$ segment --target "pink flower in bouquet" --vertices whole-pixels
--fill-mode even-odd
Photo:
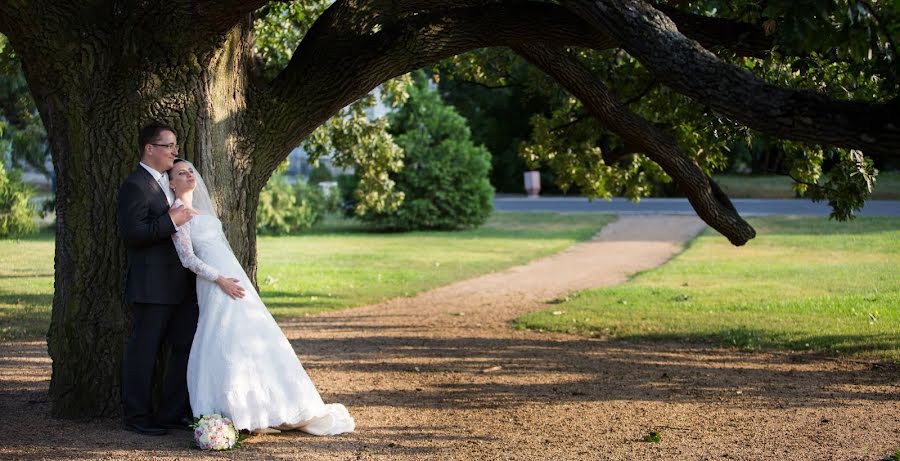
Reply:
[[[194,425],[194,439],[198,448],[205,450],[226,450],[239,447],[240,437],[231,420],[218,414],[206,415],[197,420]]]

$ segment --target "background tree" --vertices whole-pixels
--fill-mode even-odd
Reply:
[[[722,116],[770,136],[851,149],[845,157],[845,176],[856,185],[870,180],[870,155],[895,159],[900,148],[900,103],[895,95],[886,100],[840,100],[818,93],[779,86],[728,61],[729,55],[752,56],[773,48],[762,26],[787,22],[792,10],[748,24],[691,11],[691,1],[681,9],[634,0],[490,1],[335,1],[317,16],[283,68],[270,71],[256,56],[253,13],[271,2],[264,0],[185,0],[140,2],[45,0],[7,0],[0,4],[0,29],[17,55],[46,130],[57,180],[55,293],[47,346],[54,364],[50,390],[54,415],[80,418],[119,412],[119,369],[129,310],[122,303],[120,281],[125,271],[124,249],[115,233],[115,190],[137,161],[136,132],[148,119],[161,119],[178,129],[181,154],[199,167],[213,192],[231,246],[250,274],[255,277],[255,218],[260,191],[291,150],[331,118],[347,130],[354,129],[333,116],[383,83],[411,71],[473,49],[507,46],[549,75],[583,103],[586,112],[661,167],[684,192],[701,218],[738,245],[756,235],[700,166],[671,136],[622,103],[613,91],[599,79],[578,50],[622,48],[666,87],[701,103]],[[385,149],[358,158],[374,196],[390,196],[389,173],[400,161]],[[871,3],[883,26],[897,24],[896,6]]]
[[[403,149],[406,166],[390,176],[403,200],[396,209],[379,211],[356,208],[358,217],[379,227],[396,230],[437,229],[448,230],[477,226],[484,223],[492,210],[493,189],[488,179],[490,168],[490,153],[482,146],[476,146],[472,141],[466,120],[450,106],[444,103],[437,91],[429,87],[429,81],[423,72],[418,72],[415,84],[409,87],[409,100],[389,117],[391,131],[397,144]]]
[[[51,171],[47,171],[46,162],[50,154],[45,131],[33,99],[29,91],[19,60],[4,36],[0,35],[0,122],[3,128],[0,132],[0,140],[3,146],[0,150],[13,168],[20,166],[29,165],[36,170],[49,175]]]

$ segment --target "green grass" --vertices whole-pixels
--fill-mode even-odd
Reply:
[[[0,341],[18,338],[29,338],[41,336],[45,334],[50,322],[50,309],[53,293],[54,253],[54,234],[48,230],[20,240],[0,240]]]
[[[792,187],[793,182],[788,176],[757,176],[735,175],[715,175],[714,178],[727,194],[732,198],[794,198],[795,194]],[[873,193],[871,199],[882,200],[900,200],[900,172],[896,171],[882,172],[877,176]]]
[[[458,280],[520,264],[532,259],[557,252],[578,241],[588,239],[613,218],[609,215],[564,215],[545,213],[497,213],[480,229],[455,232],[440,232],[397,234],[368,233],[361,226],[345,220],[329,220],[312,234],[284,237],[260,237],[258,242],[259,256],[258,280],[263,298],[275,316],[283,318],[366,304],[393,297],[409,295]],[[54,236],[46,232],[24,240],[0,240],[0,340],[44,337],[49,323],[53,291]]]
[[[540,213],[495,213],[485,225],[477,229],[455,232],[417,232],[401,234],[367,233],[354,226],[326,226],[327,232],[291,237],[264,237],[259,240],[260,267],[258,277],[263,299],[275,317],[296,316],[328,310],[368,304],[395,297],[407,296],[452,282],[527,262],[532,259],[558,252],[577,241],[588,239],[613,218],[608,215],[567,215]]]
[[[714,231],[706,231],[681,254],[660,268],[636,275],[630,282],[616,287],[579,292],[549,309],[521,317],[514,323],[521,328],[549,330],[629,340],[662,340],[723,345],[752,350],[769,348],[814,351],[900,361],[900,218],[860,218],[845,224],[821,218],[770,217],[750,220],[760,235],[743,248],[734,247]]]

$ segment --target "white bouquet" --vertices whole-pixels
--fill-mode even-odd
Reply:
[[[240,447],[240,441],[244,439],[241,435],[235,428],[231,420],[218,414],[209,414],[197,419],[192,426],[194,430],[194,439],[197,447],[203,450],[226,450]]]

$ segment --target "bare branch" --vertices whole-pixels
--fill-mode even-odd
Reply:
[[[671,19],[645,2],[637,0],[563,0],[565,4],[591,24],[614,38],[664,84],[751,128],[782,138],[858,149],[871,154],[897,157],[900,152],[900,98],[884,104],[855,101],[838,101],[810,91],[796,91],[769,84],[748,71],[718,59],[715,55],[681,33]]]
[[[621,137],[628,145],[638,149],[663,168],[681,188],[697,213],[704,221],[727,237],[734,245],[742,245],[755,236],[753,228],[740,217],[729,199],[713,181],[703,172],[701,168],[680,149],[674,139],[657,129],[654,125],[630,110],[616,98],[609,91],[591,71],[563,50],[539,44],[522,44],[514,47],[515,51],[553,77],[584,104],[585,108],[603,125]]]

